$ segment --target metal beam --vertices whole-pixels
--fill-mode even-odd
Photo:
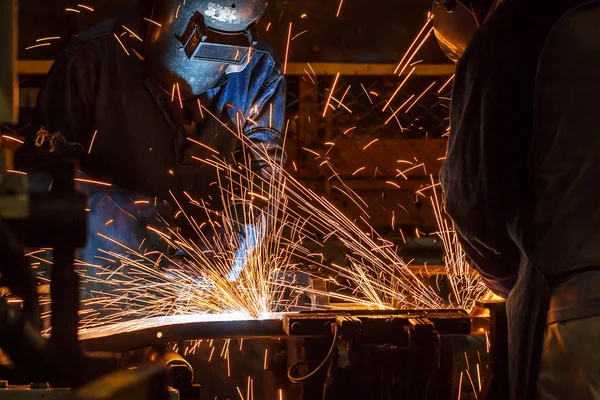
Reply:
[[[114,324],[108,327],[80,332],[80,342],[85,349],[91,351],[123,351],[165,343],[187,340],[222,338],[270,338],[285,337],[281,319],[275,316],[271,319],[258,319],[228,320],[228,314],[214,315],[212,317],[220,317],[220,320],[203,320],[203,317],[211,317],[210,315],[161,317],[145,318],[139,320],[144,327],[135,328],[135,321]]]
[[[288,336],[309,337],[326,336],[331,334],[326,323],[332,323],[339,316],[353,316],[366,320],[388,318],[392,317],[402,319],[427,318],[433,322],[441,334],[469,334],[470,318],[466,311],[453,309],[439,310],[339,310],[278,314],[273,314],[267,319],[240,319],[228,320],[232,314],[175,316],[146,318],[107,326],[80,332],[79,336],[82,347],[89,351],[124,351],[166,343],[200,339],[239,338],[279,338]],[[140,321],[143,325],[139,326]]]
[[[338,72],[341,75],[367,75],[375,76],[394,75],[397,64],[356,63],[312,63],[310,64],[316,75],[336,75]],[[415,71],[412,75],[431,76],[438,76],[453,75],[455,67],[453,64],[430,64],[422,63],[415,65]],[[287,68],[287,75],[305,75],[310,69],[307,63],[288,63]],[[409,73],[408,67],[403,73]]]
[[[393,75],[397,65],[393,64],[353,63],[310,63],[311,67],[317,75],[336,75],[338,72],[341,75],[363,75],[380,76]],[[17,64],[17,70],[19,74],[46,74],[49,70],[53,62],[52,60],[19,60]],[[442,76],[454,74],[454,64],[428,64],[422,63],[415,65],[416,69],[413,75],[430,76]],[[305,75],[310,69],[307,63],[287,63],[287,75]]]
[[[8,122],[13,123],[18,121],[18,89],[16,60],[17,56],[17,4],[16,0],[2,0],[0,3],[0,123]]]
[[[42,75],[47,73],[52,65],[54,61],[52,60],[19,60],[17,63],[17,73],[21,74]]]

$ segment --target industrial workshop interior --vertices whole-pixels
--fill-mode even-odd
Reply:
[[[0,0],[0,399],[157,400],[521,400],[600,399],[600,143],[597,95],[600,91],[600,0],[80,0]]]

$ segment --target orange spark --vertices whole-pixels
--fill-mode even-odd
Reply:
[[[27,173],[20,171],[8,169],[7,168],[6,172],[11,173],[22,175],[27,175]]]
[[[14,137],[6,135],[2,135],[1,138],[17,142],[21,144],[22,144],[24,143],[25,142]]]
[[[134,204],[147,204],[151,203],[147,200],[137,200],[139,201],[135,201]]]
[[[179,83],[176,83],[177,93],[178,93],[178,97],[180,104],[180,106],[183,110],[183,106],[180,90]]]
[[[124,25],[121,26],[137,39],[142,42],[143,40],[136,34],[130,29]]]
[[[42,44],[33,45],[26,48],[25,49],[25,50],[29,50],[40,47],[46,46],[50,46],[52,44],[50,43],[40,43]]]
[[[81,13],[80,12],[80,11],[76,9],[68,8],[64,9],[69,12]]]
[[[393,186],[399,189],[400,189],[400,186],[396,183],[392,181],[386,181],[385,183]]]
[[[272,24],[273,23],[269,22],[266,27],[265,31],[268,32]]]
[[[421,42],[419,44],[410,57],[405,65],[399,73],[398,75],[401,76],[406,68],[409,64],[413,57],[417,54],[420,49],[428,39],[433,31],[433,26],[428,32]]]
[[[197,98],[197,102],[200,113],[201,118],[204,118],[204,116],[201,103],[199,98],[198,100]]]
[[[373,140],[363,147],[363,151],[365,150],[380,139],[377,138]]]
[[[367,168],[364,166],[362,167],[361,167],[356,170],[352,173],[352,176],[356,175],[356,174],[365,169]]]
[[[343,3],[343,0],[340,0],[340,1],[336,15],[336,18],[339,17]]]
[[[288,60],[290,43],[291,39],[292,28],[292,24],[290,21],[289,27],[288,36],[285,54],[284,63],[284,74],[286,73],[287,69],[287,64]]]
[[[414,94],[413,94],[388,118],[384,124],[385,125],[390,122],[402,108],[414,97]]]
[[[406,51],[395,70],[394,69],[394,74],[396,73],[403,63],[405,59],[415,44],[428,26],[431,19],[429,16],[419,33],[418,33],[413,41]]]
[[[128,57],[130,54],[120,39],[116,34],[113,34],[114,36],[117,40],[125,52]]]
[[[194,138],[187,137],[187,141],[188,140],[193,143],[201,146],[215,153],[215,154],[219,154],[219,152],[205,144],[193,139]]]
[[[340,100],[340,104],[343,105],[343,102],[348,92],[351,87],[351,85],[349,85],[347,89],[345,91],[341,99]]]
[[[339,104],[338,109],[340,105],[342,107],[345,109],[350,113],[352,113],[352,111],[339,100],[334,97],[331,97],[331,99]],[[333,110],[337,109],[332,105],[330,105]]]
[[[412,74],[416,69],[416,67],[413,67],[413,68],[401,83],[396,90],[392,95],[388,101],[387,101],[382,110],[383,112],[387,108],[395,97],[399,92],[403,86],[405,84]]]
[[[353,126],[355,127],[352,127],[343,132],[344,135],[347,135],[347,133],[357,128],[357,126]]]
[[[408,113],[413,106],[426,94],[426,92],[434,86],[436,82],[434,81],[424,90],[406,110],[405,113]]]
[[[305,147],[302,147],[302,149],[315,155],[318,157],[321,157],[320,154],[312,150]]]
[[[86,183],[95,184],[108,187],[113,186],[109,183],[98,181],[80,178],[75,178],[74,180],[78,182]]]
[[[95,130],[95,131],[93,135],[92,139],[89,146],[88,153],[89,154],[91,153],[92,147],[94,143],[98,130]]]
[[[48,37],[37,39],[36,38],[36,42],[39,42],[51,40],[58,40],[61,38],[57,36],[54,37]]]
[[[144,18],[144,20],[145,20],[160,27],[161,27],[163,26],[159,23],[148,18]]]
[[[455,75],[453,74],[440,88],[437,92],[439,94],[443,91],[446,86],[452,81]]]
[[[265,201],[267,201],[270,199],[268,198],[263,196],[256,193],[251,192],[247,193],[252,197],[257,197]]]
[[[291,41],[295,40],[296,38],[305,33],[309,31],[307,30],[305,30],[297,34],[293,37],[292,37]]]
[[[327,100],[325,108],[322,116],[325,117],[326,114],[331,100],[331,98],[334,92],[335,88],[336,85],[340,75],[340,73],[338,72],[334,81],[333,85],[329,94],[328,100]]]
[[[360,85],[364,92],[367,96],[368,99],[372,105],[374,104],[370,96],[369,95],[369,94],[365,88],[362,83]]]
[[[77,4],[77,6],[85,9],[91,12],[94,12],[94,9],[92,7],[82,4]]]

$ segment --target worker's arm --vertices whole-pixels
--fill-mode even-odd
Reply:
[[[508,222],[511,216],[511,196],[516,196],[515,153],[509,147],[517,144],[507,142],[510,135],[504,132],[506,115],[494,98],[487,93],[477,76],[464,67],[456,76],[452,95],[451,128],[446,159],[441,171],[441,181],[444,193],[445,208],[454,221],[458,237],[466,254],[472,261],[472,266],[478,270],[490,289],[501,296],[507,296],[514,285],[520,261],[520,252],[508,233]]]
[[[252,159],[252,170],[259,173],[266,178],[270,169],[268,164],[275,163],[280,165],[285,162],[285,154],[282,146],[285,120],[285,98],[286,94],[285,79],[277,62],[269,56],[263,55],[253,69],[250,87],[251,92],[248,97],[252,101],[249,105],[244,131],[251,144],[251,150],[250,155]]]
[[[53,161],[63,158],[78,159],[85,156],[93,133],[91,122],[91,107],[93,99],[92,88],[93,84],[79,57],[67,50],[61,53],[53,65],[49,73],[45,84],[39,93],[36,105],[36,116],[34,121],[25,133],[25,144],[18,149],[15,156],[15,166],[32,174],[36,172],[43,173],[48,171]]]
[[[265,198],[269,195],[270,185],[277,185],[277,181],[273,176],[273,165],[282,165],[285,161],[285,153],[283,147],[283,135],[285,112],[285,81],[278,64],[270,57],[263,55],[253,69],[249,96],[251,100],[244,130],[245,135],[248,139],[247,146],[239,152],[238,162],[243,162],[246,166],[250,165],[252,172],[257,174],[257,178],[247,184],[254,186],[248,189],[256,193],[262,193]],[[235,223],[239,241],[239,246],[235,254],[231,269],[227,276],[229,280],[235,281],[240,276],[253,252],[261,246],[269,230],[269,210],[261,212],[259,207],[261,202],[258,198],[254,208],[247,204],[233,204],[230,208],[231,216]]]

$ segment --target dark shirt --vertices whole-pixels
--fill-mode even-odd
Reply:
[[[149,222],[158,223],[159,204],[172,201],[171,192],[188,211],[200,218],[207,212],[189,204],[187,195],[198,202],[205,201],[214,208],[223,207],[215,169],[198,160],[218,157],[231,164],[244,158],[239,138],[230,131],[240,132],[255,146],[266,148],[271,162],[282,162],[282,131],[284,122],[285,82],[279,64],[266,46],[258,44],[249,66],[241,72],[226,76],[217,86],[198,98],[184,102],[182,110],[177,100],[172,105],[170,96],[162,91],[147,74],[142,51],[132,51],[137,40],[121,35],[123,24],[142,36],[149,23],[143,20],[147,11],[141,5],[120,18],[95,27],[79,35],[59,56],[52,67],[37,100],[37,119],[15,159],[16,165],[34,177],[48,168],[48,159],[62,151],[50,152],[48,142],[41,147],[34,145],[38,128],[43,127],[50,133],[60,132],[63,156],[77,156],[81,171],[91,178],[110,183],[112,188],[86,183],[79,186],[90,195],[89,241],[85,261],[94,262],[95,249],[100,245],[110,247],[110,243],[95,237],[97,232],[101,232],[133,247],[152,235],[144,229]],[[252,152],[252,170],[261,173],[268,165],[268,161]],[[119,35],[129,54],[125,52],[115,35]]]
[[[600,159],[596,155],[600,140],[597,130],[599,113],[593,110],[593,96],[587,91],[574,105],[589,117],[584,125],[577,122],[576,108],[566,107],[576,96],[574,90],[583,90],[585,81],[574,87],[572,82],[553,82],[554,86],[563,84],[559,97],[548,99],[565,109],[553,110],[543,106],[539,119],[534,111],[539,56],[549,32],[564,11],[575,2],[507,0],[480,28],[457,64],[452,97],[450,134],[447,155],[441,174],[446,209],[454,221],[459,239],[472,264],[481,274],[490,289],[507,299],[509,330],[510,396],[514,399],[533,398],[535,391],[535,374],[552,289],[566,278],[572,290],[575,284],[590,294],[566,307],[565,300],[552,305],[563,306],[568,318],[581,317],[583,308],[592,313],[600,313],[593,305],[600,294],[589,285],[596,285],[597,279],[569,281],[566,277],[580,269],[600,266],[600,223],[594,179],[600,176]],[[572,119],[564,120],[557,119],[567,109],[572,109]],[[597,43],[600,36],[586,32],[585,36]],[[560,153],[565,146],[571,162]],[[559,63],[571,56],[566,48],[563,56]],[[541,130],[539,120],[551,121]],[[579,73],[575,70],[571,75],[576,79]]]

